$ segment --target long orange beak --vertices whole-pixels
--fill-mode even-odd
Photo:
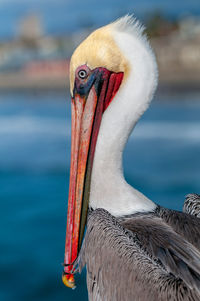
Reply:
[[[104,68],[98,68],[88,71],[88,67],[84,65],[80,68],[87,68],[88,75],[86,80],[81,79],[77,76],[75,80],[74,91],[71,104],[72,114],[71,145],[71,156],[70,179],[68,203],[67,229],[66,238],[64,264],[64,270],[62,278],[65,285],[72,288],[75,286],[73,271],[73,263],[77,258],[83,238],[87,215],[90,187],[90,182],[95,148],[101,121],[103,113],[116,93],[121,83],[123,77],[123,73],[112,73]]]

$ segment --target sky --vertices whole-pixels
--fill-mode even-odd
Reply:
[[[44,29],[46,33],[55,34],[63,34],[78,30],[81,27],[92,25],[96,27],[103,25],[127,13],[135,13],[136,16],[143,20],[150,15],[156,10],[160,11],[168,17],[173,18],[179,17],[190,14],[200,15],[200,0],[167,0],[169,1],[161,0],[97,0],[0,0],[0,39],[5,38],[11,38],[17,35],[19,22],[24,16],[32,14],[38,14],[43,23]]]

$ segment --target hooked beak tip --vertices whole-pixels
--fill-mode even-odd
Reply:
[[[75,283],[74,276],[73,274],[66,274],[63,272],[62,276],[62,280],[65,286],[69,287],[70,288],[75,289],[76,287]]]

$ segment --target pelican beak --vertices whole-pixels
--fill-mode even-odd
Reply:
[[[87,216],[90,188],[90,182],[96,143],[103,113],[115,95],[118,90],[123,78],[123,73],[117,73],[111,72],[104,68],[98,68],[91,70],[85,65],[80,67],[75,76],[74,90],[71,105],[72,112],[71,141],[71,156],[70,179],[68,202],[68,207],[67,224],[65,250],[64,265],[64,270],[62,278],[65,285],[72,288],[75,287],[73,272],[73,264],[77,257],[82,243]],[[87,79],[82,79],[78,77],[78,71],[83,70],[84,67],[87,72]]]

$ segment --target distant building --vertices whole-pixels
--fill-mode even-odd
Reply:
[[[199,41],[200,39],[200,18],[192,16],[185,18],[181,20],[180,19],[179,26],[179,30],[181,38],[185,39],[190,38],[199,37]]]
[[[56,78],[63,77],[67,79],[69,76],[69,60],[65,60],[59,59],[61,60],[41,61],[34,61],[27,63],[24,67],[22,71],[25,72],[26,76],[34,78]]]
[[[44,33],[41,22],[39,16],[35,15],[31,15],[27,16],[23,19],[21,21],[19,25],[19,34],[20,38],[27,40],[34,40],[40,38]]]

